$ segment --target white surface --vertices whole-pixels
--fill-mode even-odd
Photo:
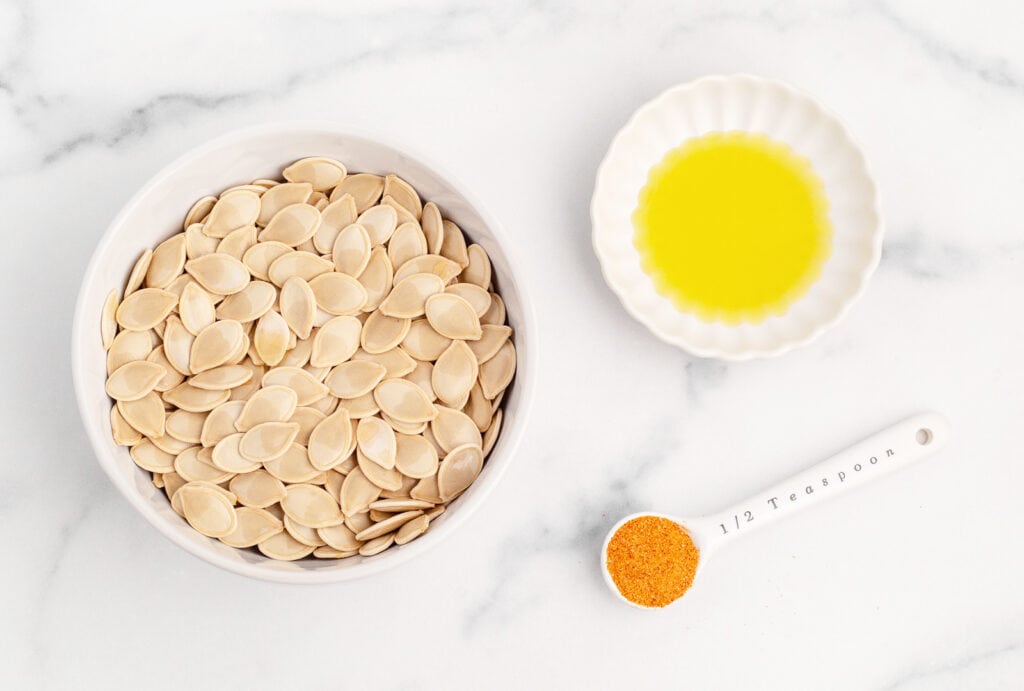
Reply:
[[[591,206],[594,248],[609,286],[620,297],[625,308],[660,338],[694,355],[736,361],[779,355],[808,343],[836,324],[863,292],[880,258],[883,229],[875,186],[862,153],[838,119],[813,98],[783,83],[747,75],[712,75],[670,88],[639,108],[615,137],[599,166]],[[770,314],[761,321],[732,324],[705,321],[694,313],[680,311],[669,298],[659,293],[645,270],[634,242],[633,217],[641,191],[648,185],[651,169],[689,139],[715,132],[754,132],[786,145],[810,163],[821,182],[828,200],[827,216],[832,229],[831,252],[816,269],[821,272],[783,314]]]
[[[7,242],[0,261],[4,316],[0,528],[5,550],[0,569],[0,686],[7,688],[286,688],[539,688],[1016,689],[1024,675],[1024,519],[1018,431],[1024,418],[1024,324],[1017,304],[1024,292],[1020,151],[1024,149],[1024,14],[1019,3],[834,3],[576,4],[378,3],[34,3],[0,0],[0,213]],[[469,184],[523,247],[542,336],[538,397],[521,455],[473,521],[431,552],[372,580],[332,586],[294,587],[251,581],[196,560],[160,536],[121,498],[92,457],[73,402],[68,351],[74,293],[102,230],[143,181],[189,147],[244,124],[303,117],[335,119],[402,136]],[[594,172],[611,136],[635,107],[670,85],[712,72],[755,72],[794,83],[843,116],[871,159],[888,225],[884,257],[867,291],[842,324],[808,347],[771,360],[728,365],[690,359],[629,318],[600,278],[589,242],[588,206]],[[648,508],[693,515],[723,507],[908,414],[927,408],[945,412],[954,428],[948,447],[929,461],[727,546],[702,575],[703,593],[667,611],[652,613],[626,608],[608,593],[594,561],[605,530],[625,513]]]
[[[189,151],[152,178],[124,208],[101,239],[82,284],[76,310],[72,344],[76,392],[83,423],[104,469],[142,516],[174,542],[195,555],[239,574],[285,583],[304,584],[352,580],[386,570],[433,547],[467,521],[495,487],[513,461],[522,438],[536,381],[533,311],[524,282],[517,280],[522,262],[504,249],[510,240],[500,226],[466,190],[446,176],[440,167],[417,158],[405,144],[389,144],[325,123],[284,123],[241,130]],[[181,208],[189,209],[196,199],[262,177],[279,177],[281,166],[309,155],[320,155],[342,160],[352,171],[399,174],[426,199],[433,202],[474,242],[486,249],[493,268],[495,284],[503,297],[517,352],[516,381],[502,401],[503,415],[499,437],[485,467],[473,485],[432,524],[429,532],[404,549],[391,549],[374,558],[355,557],[342,560],[305,559],[292,562],[274,561],[250,550],[238,550],[195,532],[172,510],[164,492],[153,487],[150,473],[138,469],[125,447],[116,447],[110,432],[109,401],[105,392],[106,354],[96,334],[96,318],[110,290],[119,290],[140,254],[181,229]]]

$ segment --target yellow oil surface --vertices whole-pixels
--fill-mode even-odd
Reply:
[[[641,256],[643,269],[651,276],[658,291],[672,300],[679,310],[692,313],[707,321],[731,324],[760,322],[770,315],[782,314],[814,283],[831,251],[832,231],[823,184],[808,162],[787,145],[761,134],[723,131],[691,139],[669,153],[652,168],[633,216],[635,245]]]

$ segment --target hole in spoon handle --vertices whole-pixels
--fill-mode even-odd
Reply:
[[[718,514],[700,519],[700,533],[709,542],[719,542],[749,532],[754,529],[887,475],[929,456],[942,447],[949,437],[949,422],[939,413],[923,413],[906,419],[873,435]]]

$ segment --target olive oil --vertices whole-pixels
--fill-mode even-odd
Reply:
[[[757,323],[772,315],[783,314],[819,276],[821,268],[831,251],[832,231],[823,184],[808,161],[785,144],[761,134],[742,132],[719,132],[693,138],[673,150],[652,168],[633,215],[634,243],[640,253],[643,269],[651,276],[658,291],[670,299],[679,310],[695,314],[704,321],[730,324]]]

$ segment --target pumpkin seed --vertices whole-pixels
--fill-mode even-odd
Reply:
[[[304,526],[312,528],[324,528],[341,524],[343,520],[343,516],[338,505],[323,488],[310,484],[299,483],[287,486],[285,496],[280,502],[286,516]]]
[[[296,251],[281,242],[259,242],[244,253],[242,261],[248,269],[253,277],[263,281],[269,281],[269,268],[278,258]]]
[[[360,213],[357,222],[367,231],[372,246],[382,245],[388,241],[397,228],[397,219],[398,215],[395,209],[389,206],[379,205],[370,208]]]
[[[316,367],[329,367],[343,363],[350,359],[359,348],[360,335],[362,326],[356,318],[349,316],[339,316],[331,319],[318,330],[312,341],[310,357],[310,364]]]
[[[252,280],[242,291],[226,297],[216,308],[215,317],[219,319],[225,319],[237,321],[243,324],[255,321],[268,312],[273,306],[277,299],[277,291],[273,285],[262,280]]]
[[[492,410],[490,401],[484,396],[480,387],[479,382],[476,382],[470,392],[469,398],[462,411],[473,421],[477,428],[481,433],[486,430],[490,423],[492,416]]]
[[[372,502],[369,509],[389,513],[399,513],[407,511],[413,511],[433,508],[433,504],[426,502],[409,498],[403,499],[384,499]]]
[[[216,252],[226,254],[235,258],[241,261],[247,251],[257,244],[257,231],[255,225],[247,225],[234,230],[224,237],[217,245]]]
[[[306,203],[313,191],[312,185],[308,182],[288,182],[290,183],[279,184],[264,192],[261,198],[261,207],[256,222],[260,227],[265,227],[276,214],[284,208],[296,204]]]
[[[356,453],[357,463],[359,468],[368,480],[383,490],[389,490],[391,491],[400,490],[403,485],[403,477],[400,472],[393,468],[387,469],[372,461],[362,454],[357,447]]]
[[[116,405],[111,407],[110,418],[112,434],[115,444],[122,446],[133,446],[140,443],[143,439],[142,435],[129,424],[120,413]]]
[[[412,275],[420,273],[432,273],[440,277],[446,285],[458,276],[462,268],[452,260],[435,254],[425,254],[408,260],[395,271],[393,279],[396,283]]]
[[[333,262],[310,252],[300,251],[294,251],[282,255],[271,263],[268,270],[268,276],[270,281],[279,287],[283,286],[284,282],[292,276],[297,276],[308,282],[320,275],[333,270]]]
[[[341,500],[340,505],[344,516],[349,517],[369,511],[369,505],[379,497],[381,489],[367,479],[361,469],[356,468],[347,474],[341,490]]]
[[[349,361],[334,367],[325,380],[331,394],[341,399],[351,399],[360,397],[372,392],[375,386],[383,380],[387,373],[386,368],[378,363],[367,361]]]
[[[472,283],[457,283],[446,287],[445,291],[462,297],[467,300],[473,308],[477,315],[481,316],[487,312],[491,304],[491,297],[487,290]]]
[[[162,399],[155,392],[150,392],[138,400],[130,401],[117,401],[117,408],[124,420],[133,428],[145,436],[150,438],[163,437],[165,430],[165,412]]]
[[[481,365],[479,375],[480,385],[484,395],[489,399],[493,399],[503,391],[509,384],[514,376],[516,364],[516,351],[511,341],[506,340],[501,346],[496,354]]]
[[[108,396],[119,401],[135,401],[150,393],[164,376],[165,372],[162,366],[144,360],[130,362],[115,370],[106,381],[105,389]]]
[[[389,534],[369,541],[363,544],[358,551],[359,555],[364,556],[373,556],[381,553],[390,547],[394,544],[394,534]]]
[[[396,318],[388,316],[379,310],[370,314],[363,325],[360,337],[362,349],[371,354],[381,354],[396,348],[406,336],[411,325],[411,321],[407,318]]]
[[[356,535],[356,540],[368,541],[396,530],[406,523],[413,519],[423,515],[422,510],[412,510],[393,515],[367,528]]]
[[[439,461],[437,452],[434,448],[423,436],[418,435],[396,434],[396,440],[397,444],[395,466],[403,475],[412,478],[420,479],[434,475],[437,471]]]
[[[385,469],[394,468],[396,457],[396,438],[394,430],[380,418],[374,417],[367,417],[359,420],[356,430],[357,447],[364,457]]]
[[[130,456],[137,465],[145,470],[156,473],[172,472],[174,469],[175,455],[164,451],[155,446],[148,438],[130,447]]]
[[[355,222],[358,215],[354,199],[351,195],[343,195],[342,197],[326,205],[321,214],[321,223],[313,237],[314,248],[321,254],[330,254],[341,231]]]
[[[268,371],[264,376],[262,382],[262,386],[282,385],[292,389],[297,395],[297,405],[303,406],[311,404],[329,393],[326,386],[314,378],[311,374],[300,368],[294,367],[278,367]]]
[[[280,312],[285,321],[299,339],[308,339],[312,329],[316,305],[316,299],[309,283],[297,276],[292,276],[285,281],[281,288],[280,295]]]
[[[200,444],[202,431],[209,413],[196,413],[182,410],[178,410],[167,415],[165,424],[166,432],[178,439],[191,444]]]
[[[353,360],[360,361],[364,360],[378,363],[385,367],[387,374],[387,378],[401,378],[415,369],[416,364],[415,360],[398,347],[383,353],[371,354],[362,349],[358,350],[352,357]]]
[[[164,353],[164,347],[161,345],[156,348],[147,356],[146,360],[151,363],[158,365],[163,369],[163,375],[153,390],[162,393],[180,384],[184,380],[184,376],[175,369],[168,361]]]
[[[220,538],[229,535],[236,529],[238,522],[234,507],[222,494],[202,484],[191,482],[182,486],[175,494],[179,495],[184,516],[191,526],[205,536]]]
[[[211,459],[213,465],[222,470],[233,473],[250,473],[260,468],[260,463],[251,461],[240,453],[240,446],[244,433],[236,433],[227,436],[213,447]]]
[[[127,295],[117,308],[115,314],[115,318],[118,324],[124,329],[132,331],[147,331],[166,319],[178,302],[177,296],[161,289],[155,288],[144,288]]]
[[[216,309],[210,296],[196,281],[190,281],[183,287],[178,304],[178,312],[182,323],[191,334],[195,335],[216,321]]]
[[[231,533],[221,538],[221,541],[230,546],[238,548],[252,547],[283,531],[284,527],[282,522],[271,513],[262,508],[243,506],[235,509],[237,518],[237,526]]]
[[[418,218],[420,217],[423,206],[419,196],[412,186],[404,180],[393,174],[390,174],[385,177],[382,194],[391,197],[404,208]]]
[[[238,474],[230,480],[229,490],[237,496],[239,503],[247,507],[263,509],[281,500],[285,494],[285,487],[283,483],[265,470],[259,469],[246,473]]]
[[[232,256],[218,252],[188,260],[185,264],[185,270],[204,288],[208,291],[219,295],[230,295],[241,291],[248,285],[250,278],[249,270],[241,261]]]
[[[352,553],[357,551],[361,545],[360,541],[355,538],[355,533],[343,523],[335,526],[320,528],[317,531],[321,540],[334,549],[342,553]]]
[[[443,451],[447,453],[461,446],[466,445],[482,446],[481,432],[471,418],[461,411],[438,406],[438,415],[431,423],[431,432]]]
[[[370,416],[376,414],[380,409],[371,393],[351,399],[346,399],[340,403],[339,407],[343,407],[348,411],[351,418],[355,420]]]
[[[218,406],[208,413],[204,422],[200,435],[200,442],[203,447],[213,447],[221,440],[227,436],[241,430],[236,430],[236,423],[246,404],[245,401],[229,401]]]
[[[197,388],[218,391],[231,389],[244,384],[253,377],[253,372],[250,368],[240,365],[226,365],[202,372],[189,378],[188,383]]]
[[[395,535],[395,544],[402,545],[409,543],[427,531],[431,519],[426,515],[420,515],[404,523],[397,531]]]
[[[117,333],[116,311],[119,303],[118,292],[112,289],[103,302],[101,321],[101,339],[104,350],[109,350]]]
[[[189,447],[177,455],[174,462],[174,471],[188,482],[206,482],[214,484],[232,479],[233,473],[219,469],[212,465],[210,449],[203,449],[199,447]]]
[[[331,194],[332,202],[347,194],[352,196],[360,213],[371,207],[379,201],[383,192],[384,182],[383,177],[367,173],[360,173],[346,176],[334,189]]]
[[[366,290],[367,298],[361,310],[368,312],[375,310],[391,290],[393,277],[393,268],[383,247],[375,247],[371,252],[370,257],[362,273],[357,278]]]
[[[259,216],[260,208],[260,197],[255,191],[240,189],[222,194],[210,211],[204,222],[203,231],[207,236],[215,238],[223,238],[234,229],[256,223]]]
[[[321,223],[321,212],[315,207],[305,203],[296,203],[283,208],[274,215],[265,228],[259,235],[259,242],[277,241],[292,247],[300,245],[313,237]]]
[[[231,392],[224,390],[206,390],[194,387],[187,383],[182,383],[162,394],[162,400],[178,408],[191,412],[207,412],[228,401]]]
[[[441,214],[437,206],[432,202],[428,202],[423,207],[420,222],[423,233],[427,242],[428,252],[435,255],[439,255],[443,244],[443,223]]]
[[[411,435],[420,434],[427,426],[427,422],[414,423],[402,422],[390,417],[385,413],[381,413],[381,418],[397,433],[409,434]]]
[[[126,284],[124,292],[124,297],[126,297],[134,292],[141,287],[149,268],[153,254],[152,250],[146,249],[133,266]]]
[[[187,229],[195,224],[202,223],[206,218],[216,203],[217,199],[212,196],[206,196],[198,200],[194,204],[186,215],[183,222],[183,228]]]
[[[467,255],[468,263],[464,268],[461,279],[462,281],[470,284],[474,284],[485,290],[490,287],[492,270],[490,261],[485,251],[480,245],[472,244],[467,249]]]
[[[220,320],[206,327],[197,335],[192,345],[190,352],[189,368],[192,373],[197,373],[223,365],[235,356],[244,343],[245,334],[242,326],[239,322],[232,320]]]
[[[438,414],[436,408],[419,386],[405,379],[392,378],[383,380],[375,389],[373,395],[380,409],[391,417],[399,421],[412,423],[430,421]]]
[[[186,259],[185,235],[183,231],[162,242],[154,249],[145,275],[145,286],[152,288],[164,288],[180,274]]]
[[[186,228],[185,235],[186,255],[187,259],[192,259],[216,252],[221,240],[206,235],[203,231],[203,225],[200,223],[194,223]]]
[[[292,561],[304,558],[313,552],[315,548],[303,544],[294,539],[290,534],[282,530],[281,532],[274,534],[258,543],[257,547],[261,553],[270,558],[283,561]]]
[[[488,310],[480,319],[482,324],[503,325],[506,319],[506,311],[504,302],[500,296],[492,292],[491,295],[491,304]]]
[[[310,184],[314,190],[321,191],[333,188],[340,184],[345,178],[347,172],[343,164],[333,159],[322,157],[311,157],[298,160],[283,170],[283,177],[290,182],[305,182]]]
[[[338,234],[332,247],[332,258],[338,271],[354,277],[359,277],[366,268],[370,260],[372,247],[369,235],[363,226],[353,223],[343,228]]]
[[[455,262],[464,270],[469,264],[469,258],[465,238],[461,231],[456,224],[446,218],[442,223],[443,229],[443,242],[439,253]]]
[[[239,442],[238,451],[242,457],[256,463],[262,463],[273,460],[283,455],[292,444],[298,433],[299,428],[297,424],[289,422],[266,422],[255,425],[245,432]]]
[[[325,419],[327,415],[316,408],[305,406],[303,407],[296,407],[295,411],[288,421],[293,422],[299,425],[299,431],[296,437],[295,443],[304,446],[308,446],[309,440],[312,432],[321,421]]]
[[[437,475],[435,474],[420,480],[415,487],[411,490],[410,495],[412,498],[436,504],[440,504],[443,500],[440,498],[437,482]]]
[[[307,448],[310,464],[319,470],[329,470],[344,460],[349,452],[350,444],[352,440],[352,424],[347,410],[340,408],[333,414],[324,418],[311,432]]]
[[[259,318],[254,332],[253,345],[261,360],[272,367],[279,364],[284,357],[288,347],[290,330],[286,320],[277,311],[271,310]]]
[[[334,315],[353,315],[359,313],[367,299],[367,292],[365,287],[356,279],[344,273],[330,272],[318,276],[309,283],[315,298],[315,303],[323,310]]]
[[[497,440],[501,427],[503,415],[503,410],[500,409],[495,412],[490,425],[484,434],[483,439],[483,445],[482,449],[485,456],[489,454]]]
[[[114,338],[107,353],[106,361],[108,375],[128,362],[146,359],[153,349],[155,339],[152,331],[121,331]]]
[[[300,524],[293,520],[290,516],[286,515],[283,522],[286,531],[295,539],[303,544],[316,548],[325,546],[326,544],[319,536],[317,530]]]
[[[481,449],[478,445],[467,444],[451,450],[440,464],[437,475],[438,490],[441,497],[445,502],[449,501],[457,496],[472,484],[481,471],[483,463],[483,454]]]
[[[450,293],[440,293],[427,298],[425,311],[426,317],[432,328],[440,334],[451,339],[466,340],[478,340],[482,335],[479,319],[474,309],[466,299]]]
[[[381,200],[380,207],[376,208],[388,207],[393,208],[396,213],[396,225],[399,226],[408,223],[418,224],[418,220],[415,215],[399,203],[399,202],[389,195],[384,195]]]
[[[429,362],[417,361],[415,369],[404,377],[414,383],[422,389],[432,403],[436,400],[436,395],[431,384],[433,365]]]
[[[480,340],[467,342],[468,346],[476,358],[478,363],[482,364],[494,357],[511,336],[512,329],[504,325],[482,324],[482,334]]]
[[[409,260],[427,254],[427,241],[418,223],[404,223],[397,228],[389,241],[387,250],[389,259],[396,270]]]
[[[429,297],[441,293],[445,290],[445,285],[442,279],[436,275],[431,273],[413,274],[395,285],[387,297],[379,306],[379,312],[374,313],[371,318],[378,313],[397,318],[414,318],[423,316],[426,301]]]
[[[312,482],[323,472],[310,465],[306,448],[293,442],[281,457],[264,463],[264,468],[272,475],[286,484]]]
[[[452,404],[465,398],[476,382],[479,370],[475,356],[465,341],[455,340],[434,363],[431,379],[432,386],[438,398],[445,403]]]
[[[150,440],[155,446],[165,452],[173,455],[177,455],[194,445],[177,439],[171,435],[166,433],[161,437],[154,438]]]

